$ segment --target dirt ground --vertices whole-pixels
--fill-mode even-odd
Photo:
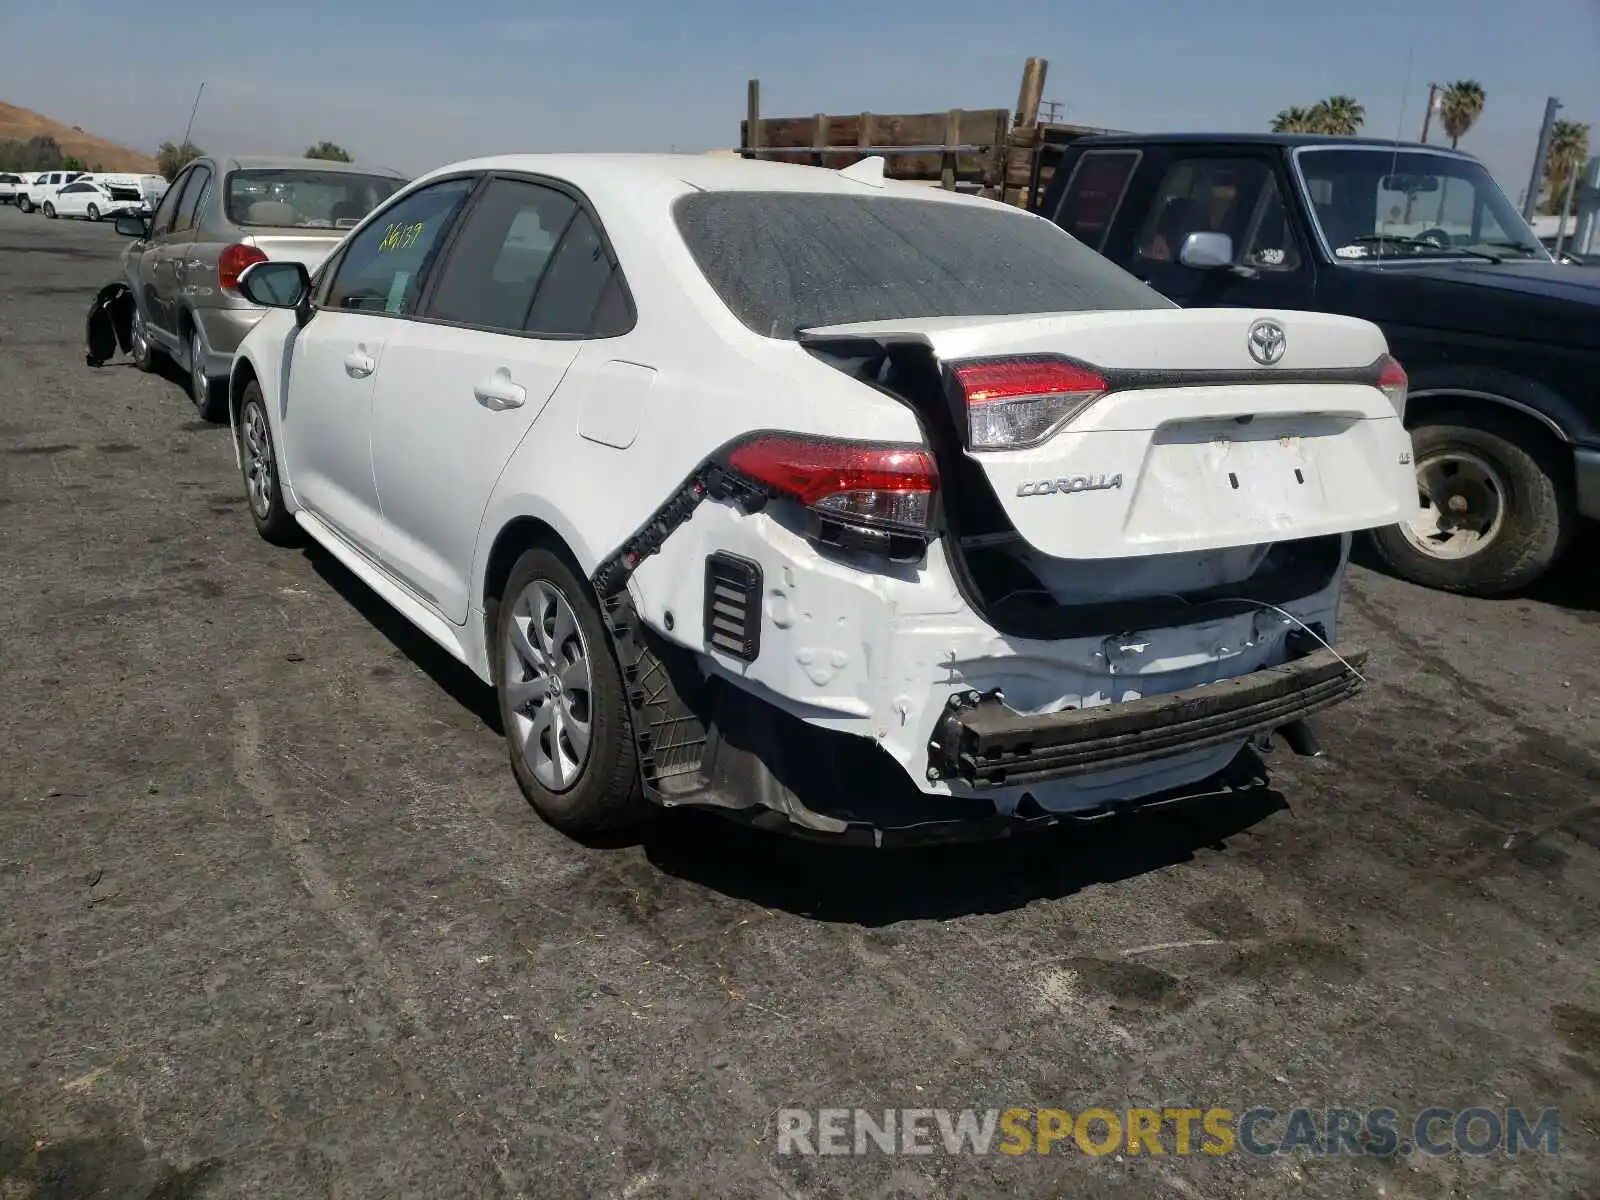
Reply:
[[[324,553],[275,551],[252,531],[225,429],[199,424],[179,377],[83,364],[82,314],[122,246],[112,229],[0,211],[0,1110],[0,1197],[754,1196],[808,1197],[1594,1197],[1600,1194],[1600,584],[1573,565],[1534,598],[1489,604],[1433,594],[1357,568],[1348,587],[1343,638],[1372,647],[1369,692],[1322,722],[1326,759],[1268,756],[1271,787],[1242,797],[1000,844],[897,853],[841,852],[680,815],[623,848],[585,849],[542,825],[515,790],[487,691],[415,634]],[[1559,1153],[1511,1157],[1166,1155],[780,1157],[774,1135],[778,1108],[1266,1107],[1561,1107]]]

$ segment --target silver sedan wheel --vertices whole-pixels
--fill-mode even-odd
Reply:
[[[1416,463],[1420,504],[1416,515],[1400,527],[1408,542],[1421,553],[1438,560],[1461,560],[1483,551],[1499,536],[1504,523],[1507,486],[1499,471],[1484,459],[1462,450],[1441,451]]]
[[[209,382],[207,377],[205,356],[199,333],[191,334],[190,351],[190,362],[192,395],[196,404],[201,405],[205,404],[208,398]]]
[[[145,322],[141,313],[135,308],[130,335],[130,354],[135,363],[142,365],[148,360],[150,353],[150,345]]]
[[[270,514],[272,501],[273,469],[270,436],[264,412],[258,405],[252,403],[246,406],[242,420],[244,434],[245,466],[248,497],[252,510],[259,519],[266,520]]]
[[[551,792],[566,791],[578,782],[589,756],[592,730],[591,668],[587,644],[569,600],[558,587],[546,580],[534,580],[512,601],[503,653],[502,677],[514,728],[509,731],[534,779]]]

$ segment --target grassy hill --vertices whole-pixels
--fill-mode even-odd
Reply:
[[[72,126],[66,125],[28,109],[0,102],[0,141],[12,139],[23,142],[36,136],[53,137],[60,144],[64,155],[76,157],[92,167],[98,166],[108,171],[155,173],[156,163],[154,158],[116,144]]]

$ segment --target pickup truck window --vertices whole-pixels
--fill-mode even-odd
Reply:
[[[673,208],[678,229],[702,273],[733,314],[756,334],[793,340],[801,329],[851,322],[942,316],[970,316],[1171,308],[1171,302],[1048,221],[996,203],[962,204],[932,200],[825,193],[708,191],[681,197]]]
[[[1142,153],[1138,150],[1088,151],[1078,160],[1055,215],[1057,224],[1097,252],[1102,249]]]
[[[1171,166],[1158,189],[1138,240],[1138,256],[1149,262],[1175,263],[1185,238],[1193,232],[1216,232],[1228,234],[1234,241],[1238,262],[1261,270],[1296,270],[1301,262],[1270,161],[1259,158],[1197,158],[1180,159]]]
[[[1314,219],[1331,255],[1346,262],[1381,258],[1495,255],[1530,258],[1548,258],[1536,237],[1480,163],[1467,157],[1421,150],[1401,152],[1380,149],[1307,147],[1295,152],[1294,161],[1304,181]]]

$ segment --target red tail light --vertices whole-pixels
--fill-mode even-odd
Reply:
[[[218,258],[218,278],[219,286],[226,289],[236,289],[242,272],[248,267],[257,263],[268,261],[268,256],[258,248],[243,244],[232,244],[223,249]]]
[[[759,435],[734,449],[728,463],[733,469],[822,515],[845,523],[922,532],[931,524],[933,496],[937,488],[937,470],[931,455],[922,447],[846,442],[789,435]]]
[[[1404,418],[1408,391],[1408,377],[1400,363],[1391,356],[1385,354],[1381,372],[1376,385],[1389,399],[1399,417]]]
[[[1040,444],[1110,390],[1105,380],[1093,371],[1060,359],[1045,357],[1016,357],[958,364],[952,369],[967,401],[970,449],[977,450],[1020,449]]]

